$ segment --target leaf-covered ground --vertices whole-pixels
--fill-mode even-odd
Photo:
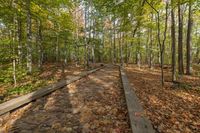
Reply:
[[[50,95],[43,98],[39,99],[32,103],[18,110],[13,112],[9,115],[5,116],[0,119],[0,131],[5,132],[36,133],[45,133],[43,132],[53,133],[57,132],[62,133],[114,133],[129,133],[130,131],[125,100],[124,96],[123,91],[120,86],[119,72],[117,67],[107,67],[88,76],[88,77],[69,85],[62,89],[56,91]]]
[[[135,66],[130,66],[126,68],[128,77],[130,82],[133,87],[143,106],[154,127],[158,132],[163,133],[200,133],[200,78],[196,77],[188,76],[184,76],[178,81],[182,84],[174,86],[171,82],[170,83],[171,79],[170,70],[165,70],[165,78],[167,82],[165,82],[165,87],[161,89],[160,78],[160,69],[149,69],[146,67],[139,68]]]
[[[22,71],[18,73],[17,86],[15,87],[13,87],[12,80],[12,71],[9,75],[9,72],[5,72],[7,71],[7,69],[3,70],[0,71],[2,71],[6,74],[4,75],[0,75],[0,78],[10,81],[4,83],[0,81],[0,102],[3,102],[11,99],[31,92],[39,88],[39,87],[43,87],[56,82],[63,78],[62,70],[62,66],[60,64],[54,63],[43,64],[43,69],[40,71],[36,69],[33,70],[33,74],[31,75],[27,75],[26,72],[27,71],[19,70]],[[66,79],[70,79],[73,76],[75,76],[79,74],[84,71],[84,67],[81,66],[69,65],[65,68],[64,75]],[[99,65],[101,64],[95,64],[91,65],[92,68],[101,66]]]

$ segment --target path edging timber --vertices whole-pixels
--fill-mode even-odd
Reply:
[[[44,87],[40,88],[35,91],[25,95],[21,96],[17,98],[15,98],[1,104],[0,105],[0,116],[5,114],[22,106],[35,100],[51,93],[58,89],[59,89],[76,81],[81,79],[82,78],[99,70],[103,68],[104,66],[85,72],[81,73],[80,75],[73,78],[69,80],[63,80],[54,84]]]
[[[121,66],[120,68],[120,72],[122,84],[124,90],[126,102],[128,110],[128,112],[130,123],[131,129],[133,133],[155,133],[155,130],[154,130],[152,125],[150,121],[144,116],[144,111],[142,107],[139,102],[139,100],[130,85],[126,74],[123,68]]]

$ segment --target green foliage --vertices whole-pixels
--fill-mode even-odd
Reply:
[[[32,84],[28,84],[26,85],[13,88],[9,88],[7,92],[6,93],[7,96],[12,95],[17,95],[15,94],[20,95],[25,94],[30,92],[34,90],[34,86],[30,85]]]
[[[8,65],[3,65],[5,66],[1,66],[0,73],[1,73],[0,76],[0,83],[12,83],[13,82],[12,75],[12,67],[11,67]]]
[[[5,94],[6,96],[15,95],[21,95],[29,93],[39,88],[40,87],[46,86],[47,85],[46,81],[41,80],[40,82],[34,83],[32,85],[32,83],[16,87],[12,88],[9,88]]]
[[[141,60],[145,60],[145,57],[149,56],[150,51],[152,52],[153,64],[158,62],[160,49],[158,43],[157,11],[156,13],[152,6],[160,13],[160,32],[163,33],[165,28],[165,2],[158,0],[148,0],[150,5],[142,0],[125,0],[123,3],[116,5],[115,1],[111,0],[80,0],[76,1],[70,0],[31,0],[30,7],[27,5],[27,1],[21,0],[1,0],[0,7],[0,83],[13,84],[14,80],[13,78],[15,74],[17,82],[26,81],[32,81],[32,83],[22,86],[8,89],[8,94],[25,93],[29,92],[35,88],[34,83],[38,84],[38,74],[41,69],[37,68],[39,60],[43,57],[42,63],[53,62],[60,62],[64,60],[68,62],[79,59],[81,64],[87,60],[85,56],[86,54],[90,60],[94,55],[97,60],[111,62],[113,54],[116,54],[117,60],[116,62],[120,62],[120,45],[122,45],[122,58],[127,56],[134,61],[137,51],[142,55]],[[198,50],[200,47],[200,38],[199,27],[200,23],[199,19],[194,19],[194,23],[192,33],[192,55],[195,56],[195,61],[199,60]],[[166,52],[165,53],[165,63],[171,62],[171,48],[170,19],[168,19],[167,37],[165,47]],[[27,52],[31,48],[31,61],[34,65],[32,75],[27,75]],[[189,1],[181,0],[181,5],[187,9],[183,12],[184,20],[184,35],[186,35],[187,28],[186,21],[186,17],[188,14],[187,7]],[[196,18],[200,17],[199,6],[199,0],[192,0],[193,8],[193,13]],[[27,32],[28,28],[27,24],[28,12],[30,9],[31,20],[31,35],[30,47],[28,47],[29,42]],[[174,9],[177,14],[177,1],[174,0],[172,4],[170,4],[169,10]],[[16,66],[14,70],[12,62],[16,60]],[[123,36],[119,38],[119,34],[123,34]],[[92,48],[94,48],[94,54],[93,56]],[[85,16],[88,21],[85,21]],[[178,22],[177,17],[175,22]],[[178,38],[178,33],[175,37]],[[186,39],[184,39],[184,45]],[[161,36],[162,41],[163,36]]]
[[[13,69],[12,64],[7,64],[0,67],[1,68],[0,71],[1,75],[0,76],[0,83],[7,83],[12,84],[13,82],[13,76],[12,78],[13,74]],[[25,78],[27,75],[26,69],[23,68],[19,66],[19,67],[16,68],[16,76],[17,80],[21,80],[25,79]]]

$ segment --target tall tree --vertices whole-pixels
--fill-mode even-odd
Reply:
[[[19,33],[17,33],[18,37],[18,59],[20,66],[22,63],[22,25],[21,12],[18,17],[17,22],[18,26],[17,24],[18,30],[17,32]]]
[[[186,40],[187,44],[186,45],[187,53],[186,56],[187,54],[186,60],[187,58],[186,73],[188,75],[192,74],[191,73],[191,40],[192,26],[192,0],[189,0],[189,5],[188,18],[188,22],[187,37],[187,42]]]
[[[28,73],[31,74],[32,72],[32,47],[31,43],[32,39],[32,35],[31,24],[32,26],[31,21],[31,9],[30,4],[31,6],[31,2],[30,0],[26,0],[26,4],[27,16],[27,39],[26,43],[27,49],[27,63]]]
[[[12,42],[12,57],[13,71],[13,75],[14,87],[15,87],[17,83],[16,74],[16,58],[15,49],[16,45],[15,47],[16,35],[16,20],[17,22],[16,18],[16,14],[14,11],[13,16],[13,24],[11,25],[13,25],[11,30]],[[16,6],[15,0],[12,0],[12,8],[14,8],[15,10]]]
[[[164,69],[163,71],[164,63],[164,59],[165,45],[166,40],[167,36],[167,32],[168,20],[168,8],[169,4],[168,6],[168,1],[166,1],[166,5],[165,20],[165,26],[163,35],[164,37],[163,36],[162,46],[160,43],[160,50],[161,56],[160,54],[161,58],[160,56],[161,60],[161,73],[162,87],[164,86]]]
[[[173,82],[176,81],[176,36],[175,31],[176,33],[175,28],[175,24],[174,9],[173,2],[175,1],[171,0],[171,35],[172,49],[172,80]]]
[[[184,74],[184,70],[183,59],[183,13],[181,5],[181,1],[179,0],[178,1],[178,34],[179,32],[178,37],[178,67],[179,73],[180,75]]]
[[[38,68],[41,68],[42,66],[43,58],[42,54],[43,56],[42,43],[42,24],[41,20],[37,20],[37,24],[38,28],[37,26],[38,32],[37,34],[38,42],[37,46],[38,44]]]

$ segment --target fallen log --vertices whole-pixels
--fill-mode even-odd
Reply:
[[[127,77],[125,72],[124,71],[122,67],[120,67],[120,69],[121,79],[125,95],[126,102],[128,110],[128,112],[130,123],[131,129],[133,133],[155,133],[155,131],[152,126],[150,121],[144,116],[144,111],[142,107],[139,102],[139,100],[130,85]]]

